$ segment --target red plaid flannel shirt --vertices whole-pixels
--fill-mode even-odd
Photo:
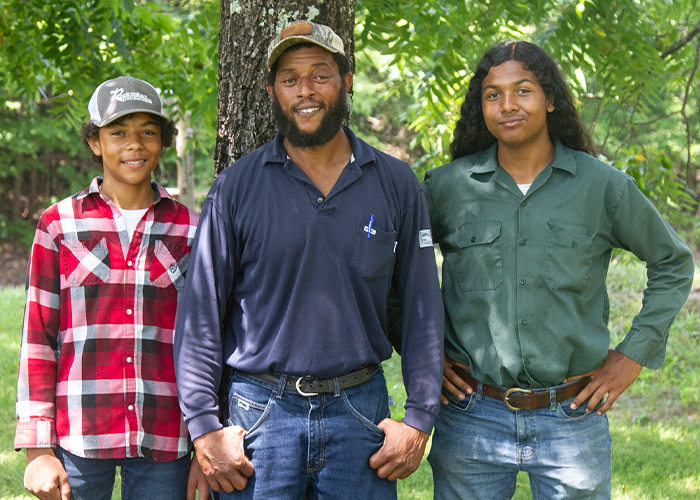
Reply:
[[[178,403],[172,346],[176,307],[183,286],[190,248],[195,235],[199,215],[172,199],[163,187],[154,182],[155,200],[138,225],[131,241],[119,210],[98,188],[101,179],[95,177],[88,188],[48,208],[40,218],[30,256],[18,380],[16,448],[42,448],[59,446],[78,456],[92,458],[142,457],[155,461],[171,461],[184,455],[189,449],[188,433]]]

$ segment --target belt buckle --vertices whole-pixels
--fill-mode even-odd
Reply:
[[[511,394],[515,392],[519,392],[527,394],[533,392],[529,389],[524,389],[517,387],[507,389],[504,395],[503,400],[507,407],[512,410],[515,411],[521,410],[521,408],[517,408],[511,405],[508,399]]]
[[[309,375],[306,376],[298,378],[295,384],[296,389],[298,393],[302,396],[306,397],[315,396],[319,394],[317,393],[307,393],[302,390],[301,390],[300,386],[301,380],[307,378],[311,379],[314,378]]]

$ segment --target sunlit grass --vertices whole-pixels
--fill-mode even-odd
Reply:
[[[613,446],[612,498],[618,500],[680,500],[700,498],[700,461],[696,458],[700,446],[700,426],[697,421],[700,410],[700,300],[698,294],[700,279],[696,279],[694,291],[671,330],[664,365],[658,372],[644,369],[639,379],[618,401],[609,413]],[[23,303],[23,290],[19,288],[5,288],[0,291],[0,409],[0,500],[31,498],[22,487],[25,455],[12,451],[15,425],[14,409],[20,333]],[[613,347],[623,338],[640,306],[642,290],[647,282],[642,264],[613,265],[609,272],[612,342]],[[425,458],[418,471],[398,484],[399,500],[432,500],[432,472]],[[389,391],[395,402],[391,415],[398,420],[403,417],[406,398],[400,371],[400,359],[396,355],[384,365]],[[531,500],[527,475],[520,473],[514,500]],[[119,499],[119,483],[117,479],[114,498]]]

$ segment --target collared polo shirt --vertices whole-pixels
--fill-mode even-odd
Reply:
[[[587,154],[556,144],[554,160],[539,174],[525,196],[497,161],[497,144],[483,152],[461,158],[427,173],[423,186],[429,208],[434,237],[444,256],[442,289],[446,313],[446,355],[470,366],[474,376],[485,383],[508,387],[537,388],[560,384],[566,377],[580,375],[596,369],[606,360],[610,339],[608,328],[609,305],[605,281],[613,247],[629,250],[647,264],[648,283],[640,310],[618,350],[648,368],[659,368],[663,362],[668,332],[674,318],[689,294],[694,268],[690,250],[638,188],[631,177]]]
[[[204,204],[176,329],[175,350],[181,404],[193,439],[219,428],[217,393],[223,361],[236,370],[329,378],[347,374],[367,364],[380,362],[390,357],[393,351],[387,335],[387,298],[391,284],[398,292],[403,324],[402,358],[404,381],[408,397],[404,422],[429,434],[438,410],[442,368],[443,313],[427,209],[421,186],[408,165],[367,145],[345,128],[355,158],[344,169],[326,197],[287,156],[281,136],[232,164],[218,176]],[[221,328],[224,339],[222,360]]]

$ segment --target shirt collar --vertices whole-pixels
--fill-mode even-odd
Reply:
[[[97,176],[92,179],[92,180],[88,188],[84,189],[77,194],[77,199],[82,199],[91,194],[101,194],[99,187],[103,181],[103,177]],[[166,189],[157,182],[151,179],[151,185],[155,192],[153,204],[154,205],[163,199],[174,201],[173,199]]]
[[[575,176],[577,171],[575,159],[572,150],[564,146],[559,141],[555,141],[555,152],[553,160],[550,165],[554,168],[566,171]],[[473,173],[486,173],[495,172],[498,166],[497,155],[497,143],[494,143],[491,147],[483,151],[476,161],[471,169]]]
[[[356,137],[349,127],[343,125],[342,128],[349,140],[354,158],[357,165],[361,167],[365,165],[376,161],[373,149],[368,145]],[[263,156],[263,164],[270,163],[279,163],[284,164],[287,160],[287,153],[284,147],[282,134],[278,131],[272,143],[272,147],[267,149]]]

